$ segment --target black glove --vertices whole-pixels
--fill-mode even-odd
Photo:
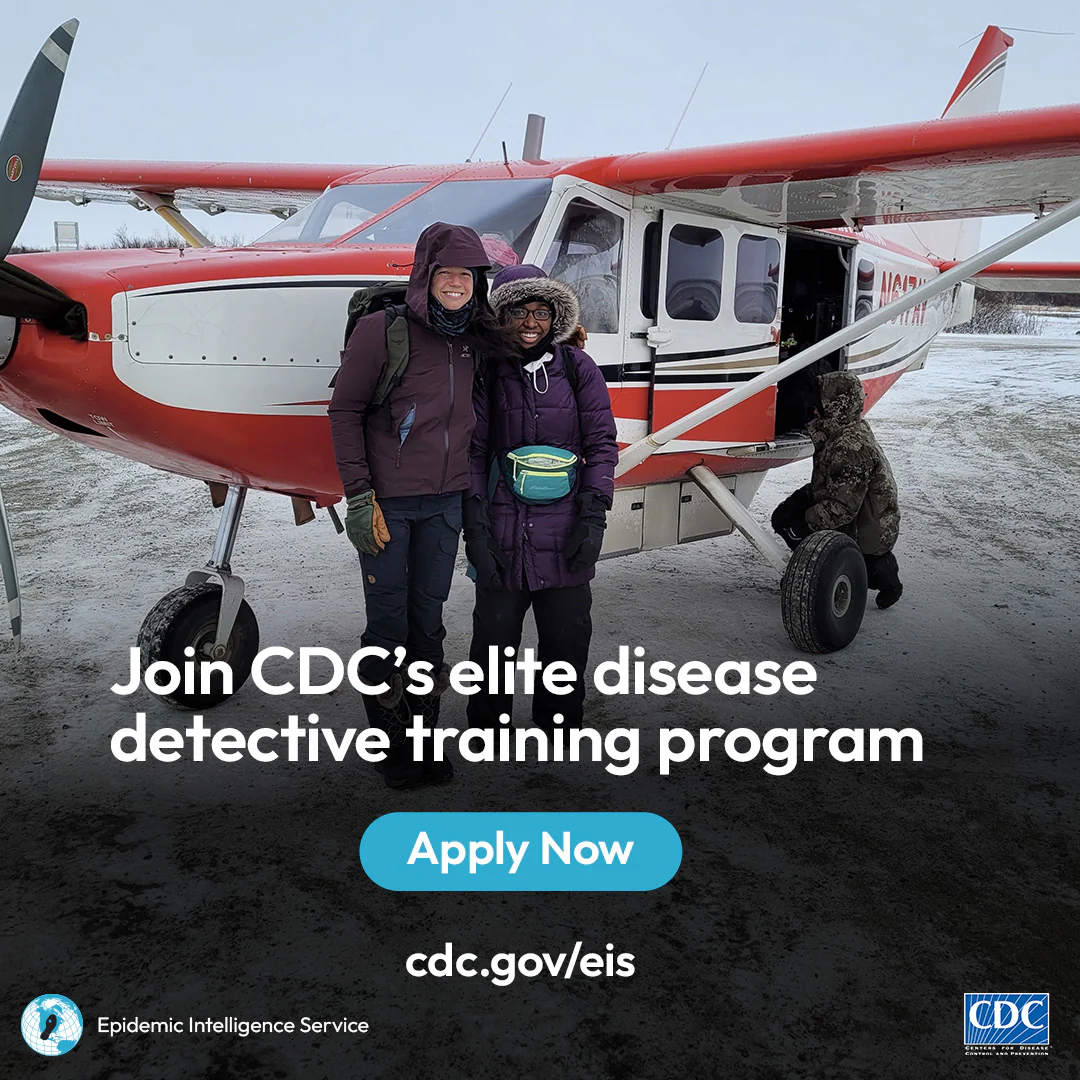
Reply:
[[[606,527],[607,502],[599,495],[593,492],[586,492],[579,496],[580,517],[568,537],[565,552],[569,570],[573,573],[578,573],[595,565],[599,557]]]
[[[489,525],[484,502],[479,496],[471,496],[466,493],[462,499],[462,517],[463,533],[466,539],[474,538],[482,533],[489,532]]]
[[[475,571],[475,581],[478,587],[486,589],[503,588],[502,574],[509,568],[509,561],[505,554],[492,538],[483,500],[475,496],[463,498],[462,513],[466,555]]]
[[[814,531],[805,521],[805,513],[814,503],[811,489],[807,486],[796,491],[776,507],[771,517],[771,523],[774,531],[778,533],[791,550],[795,550],[803,540]]]
[[[475,581],[478,587],[485,589],[503,589],[502,573],[509,569],[509,562],[505,554],[489,533],[484,533],[481,537],[465,540],[466,554],[475,571]]]

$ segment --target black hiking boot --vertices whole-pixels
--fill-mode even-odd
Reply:
[[[413,716],[422,716],[424,727],[432,729],[438,726],[440,711],[440,700],[442,695],[449,687],[449,666],[444,663],[434,675],[435,687],[431,693],[423,695],[405,693],[404,697],[411,723]],[[452,779],[454,775],[453,765],[448,758],[437,762],[434,757],[434,739],[425,740],[423,758],[421,765],[424,780],[429,783],[443,783]]]
[[[896,603],[902,596],[903,586],[899,578],[897,560],[891,551],[882,556],[866,556],[869,588],[878,590],[876,602],[879,609],[886,609]]]
[[[370,726],[385,731],[389,738],[390,745],[384,760],[375,764],[375,768],[382,776],[387,786],[393,789],[402,789],[416,786],[426,781],[422,764],[413,760],[411,742],[404,734],[412,719],[405,699],[401,675],[394,673],[390,691],[377,697],[365,696],[364,701]]]
[[[889,608],[901,598],[903,591],[903,585],[898,580],[895,585],[879,590],[876,600],[876,605],[881,609]]]

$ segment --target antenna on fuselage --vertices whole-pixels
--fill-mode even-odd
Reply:
[[[485,126],[468,157],[466,158],[466,162],[470,162],[475,154],[507,96],[512,86],[512,80],[508,85]]]
[[[665,150],[670,149],[700,85],[708,66],[708,62],[706,62],[694,86],[667,145],[665,146]]]

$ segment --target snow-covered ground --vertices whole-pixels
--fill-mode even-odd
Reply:
[[[392,796],[363,764],[121,766],[109,755],[109,735],[145,708],[152,727],[184,719],[145,695],[134,702],[110,694],[146,610],[208,557],[217,521],[203,486],[94,452],[0,413],[0,473],[23,574],[23,653],[0,640],[0,760],[8,863],[0,927],[19,938],[0,964],[2,993],[29,1000],[43,985],[72,996],[88,1015],[366,1015],[374,1029],[364,1044],[250,1039],[243,1043],[84,1038],[85,1076],[191,1077],[219,1067],[225,1076],[346,1076],[362,1057],[364,1075],[523,1075],[873,1077],[959,1075],[962,992],[1048,990],[1062,1003],[1040,1077],[1075,1075],[1078,1056],[1077,869],[1080,654],[1080,321],[1053,315],[1040,338],[944,336],[923,371],[904,377],[870,416],[899,480],[903,521],[898,553],[906,594],[888,613],[871,606],[854,645],[817,661],[819,687],[808,699],[588,698],[595,726],[826,726],[886,722],[919,727],[926,741],[923,765],[802,764],[787,778],[727,762],[683,766],[664,779],[649,764],[622,780],[589,768],[469,767],[448,787]],[[663,813],[683,835],[684,865],[669,887],[644,895],[411,897],[381,892],[362,875],[354,852],[366,823],[390,809],[626,809]],[[594,662],[628,643],[670,660],[797,659],[782,629],[775,573],[738,536],[604,562],[594,589]],[[296,530],[286,499],[252,495],[234,557],[267,644],[319,644],[348,655],[364,622],[357,565],[325,517]],[[558,949],[579,939],[637,953],[639,974],[622,985],[538,979],[500,991],[479,980],[410,980],[401,971],[408,953],[453,940],[474,951]],[[267,698],[249,687],[211,716],[215,726],[274,726],[311,702]],[[459,575],[446,611],[450,656],[468,649],[471,586]],[[760,519],[810,471],[807,462],[770,475],[753,506]],[[360,716],[355,696],[342,691],[316,703],[323,720],[342,728]],[[989,1062],[964,1061],[965,1075],[1002,1076]],[[445,721],[461,719],[460,702],[447,701]]]

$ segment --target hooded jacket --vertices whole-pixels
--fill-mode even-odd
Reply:
[[[337,467],[347,498],[373,488],[378,498],[460,492],[469,486],[468,451],[474,423],[471,398],[477,339],[468,332],[448,338],[431,327],[428,311],[431,277],[440,266],[458,266],[476,269],[473,298],[474,310],[489,310],[485,272],[489,260],[476,233],[468,227],[434,223],[419,236],[406,295],[410,352],[403,378],[379,408],[369,411],[368,406],[388,362],[385,312],[379,311],[358,320],[347,344],[328,412]]]
[[[520,590],[524,582],[530,591],[584,585],[594,577],[595,566],[571,573],[564,555],[567,541],[579,517],[578,497],[585,492],[595,493],[609,508],[614,495],[614,468],[618,459],[615,424],[606,382],[595,362],[582,350],[565,343],[575,334],[580,320],[580,306],[571,286],[545,277],[538,268],[516,266],[499,273],[491,302],[500,320],[509,307],[536,299],[548,303],[553,311],[551,355],[540,372],[528,373],[516,357],[492,358],[474,392],[473,405],[477,420],[471,448],[471,494],[487,502],[492,456],[530,444],[551,445],[574,451],[580,458],[576,491],[553,504],[532,506],[519,502],[500,479],[487,509],[493,539],[511,563],[502,580],[506,589]],[[572,366],[576,370],[577,392],[565,372]]]
[[[821,414],[808,426],[815,450],[810,490],[815,504],[805,513],[806,523],[816,530],[837,530],[852,536],[866,555],[882,555],[891,550],[898,536],[900,517],[896,484],[889,464],[869,425],[862,417],[865,397],[861,381],[850,372],[831,372],[821,376]]]

